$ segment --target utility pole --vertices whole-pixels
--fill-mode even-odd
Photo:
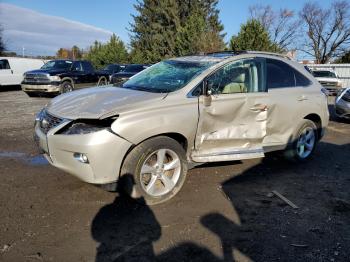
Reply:
[[[22,50],[22,57],[24,57],[25,49],[23,45]]]

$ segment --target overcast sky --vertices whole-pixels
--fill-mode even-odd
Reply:
[[[10,51],[14,51],[20,54],[25,47],[25,53],[29,55],[53,55],[61,47],[65,47],[69,48],[75,45],[85,49],[89,46],[96,40],[104,42],[108,40],[110,36],[113,32],[125,42],[128,44],[129,40],[129,28],[135,14],[135,10],[134,6],[137,0],[101,0],[97,1],[75,0],[0,0],[0,23],[3,27],[6,47]],[[232,35],[238,32],[242,23],[246,22],[249,16],[248,7],[256,4],[271,5],[273,9],[287,8],[294,11],[297,14],[307,0],[219,0],[218,8],[220,11],[220,20],[222,21],[226,35],[225,41],[228,42]],[[332,0],[317,0],[324,7],[330,6]]]

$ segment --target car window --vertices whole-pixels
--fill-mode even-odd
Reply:
[[[89,62],[83,61],[85,62],[82,62],[83,67],[83,71],[88,72],[93,72],[94,70],[92,66]]]
[[[81,62],[77,61],[75,61],[72,66],[72,71],[77,71],[75,72],[80,71],[80,72],[83,71],[82,65]]]
[[[324,70],[326,71],[313,71],[313,75],[316,77],[323,77],[336,78],[336,74],[334,72],[328,71]]]
[[[230,63],[224,66],[207,78],[208,90],[213,94],[221,94],[244,93],[262,92],[266,91],[265,78],[265,59],[254,58],[256,59],[244,59]]]
[[[0,62],[0,70],[11,69],[9,63],[7,59],[1,59]]]
[[[293,70],[290,66],[283,62],[278,60],[269,59],[268,58],[266,62],[267,72],[267,86],[269,89],[278,88],[295,87],[294,68]]]
[[[301,86],[305,87],[311,85],[311,81],[305,76],[299,72],[295,70],[294,69],[295,80],[296,86]]]

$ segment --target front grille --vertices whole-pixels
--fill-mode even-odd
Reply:
[[[336,87],[336,84],[338,84],[334,82],[330,82],[320,81],[320,84],[325,87]]]
[[[37,73],[28,73],[25,75],[24,82],[29,83],[49,83],[50,81],[47,74]]]
[[[45,110],[42,114],[41,116],[40,123],[40,127],[42,131],[46,134],[47,134],[49,130],[55,127],[56,127],[63,122],[63,119],[56,117],[50,114]]]

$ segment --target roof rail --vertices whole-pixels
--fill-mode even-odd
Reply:
[[[274,56],[286,58],[290,60],[292,59],[289,56],[282,54],[270,52],[261,51],[243,50],[237,51],[229,50],[225,50],[227,51],[222,51],[206,53],[205,55],[232,55],[249,54],[262,54]]]

